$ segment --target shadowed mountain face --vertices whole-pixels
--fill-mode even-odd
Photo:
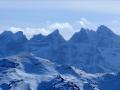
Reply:
[[[9,31],[6,31],[1,34],[0,35],[0,57],[8,56],[9,55],[13,55],[17,53],[25,51],[24,50],[24,46],[27,41],[27,39],[25,35],[22,34],[24,33],[20,31],[14,34],[13,33]]]
[[[36,44],[41,45],[46,46],[44,45],[48,46],[47,45],[52,47],[55,48],[56,48],[61,44],[65,43],[65,40],[64,39],[60,34],[58,30],[55,30],[55,31],[47,36],[44,36],[40,34],[39,35],[35,35],[32,39],[31,37],[30,43],[38,45]]]
[[[107,57],[108,52],[108,48],[111,51],[110,49],[115,49],[119,48],[120,42],[120,37],[114,34],[110,29],[105,26],[101,25],[96,32],[94,31],[87,30],[83,28],[79,31],[81,32],[76,32],[73,36],[69,41],[65,41],[59,33],[58,30],[54,31],[54,32],[47,36],[39,35],[37,35],[30,40],[28,45],[29,51],[40,57],[50,59],[50,60],[60,64],[66,64],[73,65],[87,72],[95,73],[98,72],[107,72],[118,71],[118,67],[120,67],[120,65],[116,65],[111,63],[115,59]],[[118,59],[115,60],[118,62]],[[112,52],[114,53],[113,50]],[[120,53],[116,53],[119,54],[120,54]],[[110,59],[112,60],[109,60]]]
[[[86,31],[83,27],[80,31],[80,32],[75,33],[69,41],[69,42],[74,43],[72,42],[77,43],[89,43],[89,38],[87,34],[87,29]]]
[[[100,88],[100,90],[119,90],[120,88],[119,83],[120,85],[120,73],[118,73],[114,75],[108,74],[104,75],[103,78],[104,79],[99,79],[98,82],[99,82],[98,85]]]

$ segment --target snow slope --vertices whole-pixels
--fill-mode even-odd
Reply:
[[[107,89],[109,85],[112,85],[112,88],[116,88],[114,90],[118,90],[119,86],[119,73],[117,74],[95,74],[90,74],[83,71],[73,66],[65,65],[59,65],[54,63],[49,60],[43,59],[35,56],[35,55],[27,53],[23,53],[21,54],[0,59],[0,69],[1,67],[0,76],[0,88],[3,90],[112,90],[114,89]],[[108,83],[106,82],[109,81]],[[113,86],[112,84],[113,82]]]

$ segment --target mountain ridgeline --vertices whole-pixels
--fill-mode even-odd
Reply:
[[[119,72],[120,64],[120,36],[117,35],[113,33],[110,29],[103,25],[99,26],[101,27],[98,27],[97,31],[94,31],[82,28],[79,32],[77,32],[67,41],[60,35],[59,30],[56,30],[50,34],[46,36],[45,36],[41,34],[35,35],[29,40],[26,37],[23,33],[23,32],[20,31],[16,33],[13,33],[9,31],[6,31],[0,34],[0,57],[2,58],[8,56],[10,56],[25,52],[28,53],[32,53],[38,57],[48,59],[53,62],[62,65],[69,65],[74,66],[89,73],[95,73],[114,72]]]
[[[99,27],[97,31],[94,31],[82,28],[79,32],[77,32],[67,41],[60,35],[59,30],[56,30],[52,33],[46,36],[45,36],[41,34],[35,35],[29,41],[26,37],[21,31],[14,33],[10,31],[6,31],[0,34],[0,90],[119,90],[120,88],[120,53],[120,36],[117,35],[113,33],[110,29],[103,25]]]

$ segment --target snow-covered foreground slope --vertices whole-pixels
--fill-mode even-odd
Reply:
[[[119,87],[120,79],[120,74],[92,74],[86,73],[83,71],[72,66],[66,65],[59,65],[54,63],[49,60],[43,59],[35,56],[35,55],[27,53],[23,53],[21,54],[12,56],[0,59],[0,89],[3,90],[119,90],[120,86]]]

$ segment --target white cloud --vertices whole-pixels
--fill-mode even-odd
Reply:
[[[69,39],[75,31],[72,26],[73,25],[71,25],[68,23],[54,23],[50,24],[43,28],[32,28],[28,27],[24,28],[15,27],[11,27],[6,30],[8,30],[12,31],[14,33],[18,31],[23,31],[23,32],[27,37],[29,40],[32,36],[33,38],[33,35],[40,34],[40,33],[44,35],[47,35],[54,31],[54,30],[59,29],[59,30],[61,34],[65,39]]]
[[[96,30],[98,26],[98,25],[90,21],[85,18],[82,18],[78,21],[76,21],[71,23],[67,22],[60,23],[56,22],[58,23],[53,23],[49,25],[48,25],[47,29],[51,31],[56,30],[54,29],[59,29],[60,33],[62,34],[64,38],[68,40],[69,39],[70,39],[72,35],[76,32],[80,31],[80,30],[82,27],[87,29],[88,28],[89,29]]]
[[[97,30],[97,27],[100,26],[90,21],[85,18],[81,18],[80,20],[72,23],[73,24],[66,22],[58,23],[60,22],[53,23],[49,23],[45,25],[47,26],[40,28],[33,28],[29,27],[23,28],[15,27],[11,27],[6,30],[9,30],[13,32],[22,31],[23,31],[25,35],[29,38],[31,38],[33,35],[40,34],[40,33],[44,35],[48,35],[49,34],[55,30],[58,29],[60,33],[66,40],[70,39],[71,36],[76,32],[80,31],[81,26],[82,27],[87,29],[88,27],[88,29]],[[115,33],[120,35],[120,31],[119,27],[120,29],[120,25],[119,21],[120,23],[120,18],[116,20],[113,20],[110,22],[106,24],[105,25],[111,28],[114,33],[115,31]],[[4,32],[2,31],[4,30],[0,31],[0,32]]]
[[[15,32],[19,31],[23,31],[23,32],[27,37],[29,39],[34,35],[39,34],[40,34],[40,33],[44,35],[48,35],[50,32],[50,31],[44,28],[31,28],[29,27],[25,28],[11,27],[7,30],[9,30],[15,33]]]
[[[106,24],[109,28],[110,27],[111,30],[115,33],[119,35],[120,35],[120,17],[118,17],[114,20],[111,20],[111,22],[109,22]]]
[[[75,31],[75,30],[71,24],[67,22],[63,23],[54,23],[48,26],[48,29],[51,30],[59,29],[60,33],[62,34],[64,38],[68,40],[72,35]]]
[[[8,28],[8,30],[9,30],[15,33],[15,32],[19,31],[23,31],[25,35],[26,35],[29,40],[33,35],[40,34],[40,33],[44,35],[48,35],[49,34],[55,30],[58,29],[60,33],[66,40],[70,39],[72,35],[76,32],[80,31],[81,26],[82,27],[85,28],[94,29],[94,31],[97,26],[93,23],[89,21],[85,18],[81,18],[81,20],[79,21],[74,22],[71,24],[67,22],[58,23],[60,22],[52,23],[50,23],[45,26],[46,27],[38,28],[25,27],[27,28],[12,27]]]
[[[89,25],[90,27],[91,23],[92,22],[90,22],[85,18],[81,18],[81,20],[79,22],[81,26],[81,27],[86,28],[88,28]]]
[[[72,31],[73,27],[68,23],[66,22],[64,23],[54,23],[50,25],[49,24],[49,28],[55,29],[56,28],[64,29],[65,28],[70,28]]]
[[[81,27],[88,29],[96,30],[98,26],[98,25],[90,21],[85,18],[81,18],[80,21],[77,22],[79,23]]]

